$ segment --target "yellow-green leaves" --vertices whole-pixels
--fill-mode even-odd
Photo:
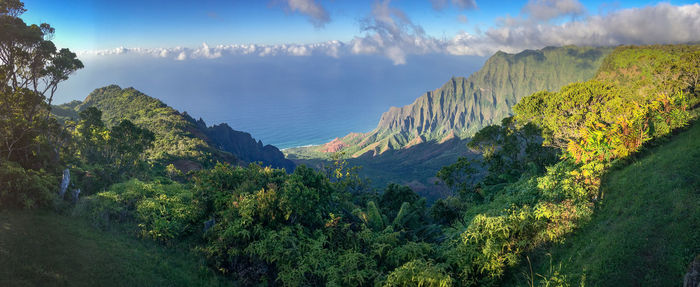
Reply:
[[[445,270],[443,266],[421,259],[417,259],[406,263],[389,274],[384,286],[408,286],[443,287],[452,286],[455,282]]]

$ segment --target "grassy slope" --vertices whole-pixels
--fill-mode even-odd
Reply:
[[[173,248],[165,248],[154,243],[132,238],[127,235],[114,232],[102,232],[95,229],[86,222],[74,217],[69,217],[47,212],[0,211],[0,286],[215,286],[226,285],[224,279],[214,275],[192,254]]]
[[[621,169],[612,171],[603,184],[604,201],[590,222],[563,244],[551,250],[552,266],[545,255],[535,266],[535,272],[547,276],[550,267],[559,268],[577,285],[585,280],[585,286],[677,286],[681,284],[687,268],[693,257],[700,253],[700,123],[696,122],[690,129],[673,137],[670,142],[646,151],[642,157]]]

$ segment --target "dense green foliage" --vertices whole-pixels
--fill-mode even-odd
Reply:
[[[382,197],[367,192],[360,205],[355,204],[347,186],[354,186],[355,177],[340,166],[331,177],[302,166],[289,175],[284,170],[265,168],[255,165],[241,167],[219,164],[212,169],[196,172],[187,187],[177,183],[147,183],[135,180],[115,185],[82,201],[77,210],[78,214],[91,218],[99,226],[105,227],[115,223],[129,224],[139,236],[171,244],[203,236],[194,241],[211,266],[247,285],[265,282],[286,285],[364,285],[385,282],[405,282],[406,278],[399,273],[387,279],[392,270],[409,263],[400,271],[433,264],[414,260],[418,256],[428,258],[436,253],[426,241],[435,242],[441,232],[437,226],[430,224],[425,201],[408,188],[394,185],[388,187]],[[439,276],[425,282],[449,282],[449,277]],[[215,218],[215,223],[205,230],[202,223]]]
[[[459,192],[473,192],[481,186],[515,182],[523,176],[539,174],[543,172],[546,166],[556,163],[558,154],[556,149],[542,146],[541,131],[531,122],[519,127],[513,117],[502,119],[501,125],[493,125],[483,128],[472,137],[466,146],[482,155],[482,160],[470,160],[464,157],[458,159],[456,163],[442,168],[436,175],[448,185],[456,187]],[[486,167],[487,173],[482,179],[477,176],[481,165]]]
[[[96,90],[82,103],[73,103],[58,108],[63,125],[49,116],[50,98],[6,79],[0,88],[4,147],[0,164],[0,208],[50,206],[61,213],[71,213],[101,229],[115,229],[169,246],[192,248],[211,269],[243,285],[324,286],[468,286],[500,284],[505,275],[513,279],[515,267],[524,265],[524,259],[562,243],[585,224],[627,213],[612,199],[638,191],[643,196],[630,201],[634,213],[645,211],[642,199],[660,197],[664,206],[647,208],[658,214],[671,207],[671,216],[641,217],[656,229],[678,234],[683,228],[696,229],[696,223],[663,226],[683,214],[695,223],[697,216],[692,204],[697,202],[696,152],[688,152],[677,177],[667,173],[658,185],[630,183],[637,172],[635,165],[611,177],[609,184],[600,188],[610,168],[640,151],[648,141],[659,141],[697,117],[700,95],[697,85],[699,46],[618,47],[609,55],[593,80],[561,86],[560,69],[570,71],[569,76],[586,78],[608,50],[570,47],[526,52],[511,56],[500,53],[490,60],[484,73],[509,73],[511,66],[545,65],[562,57],[575,62],[574,67],[563,66],[544,74],[558,80],[526,81],[511,87],[515,99],[493,100],[482,97],[475,109],[490,108],[493,113],[482,122],[461,121],[460,132],[475,132],[466,148],[483,155],[480,159],[463,157],[436,173],[455,193],[431,205],[409,187],[389,183],[379,194],[344,159],[343,153],[334,153],[331,165],[317,171],[302,165],[293,171],[258,165],[238,166],[231,153],[212,148],[217,145],[230,148],[246,146],[238,151],[262,151],[258,156],[280,157],[279,152],[225,126],[209,127],[135,90],[111,86]],[[699,250],[680,246],[698,243],[697,235],[678,235],[670,252],[655,251],[640,254],[638,245],[649,247],[669,239],[646,231],[606,248],[569,255],[578,269],[550,265],[548,271],[541,271],[541,258],[536,258],[537,280],[531,271],[524,281],[532,285],[617,282],[622,278],[608,268],[622,267],[633,272],[641,272],[621,259],[648,255],[668,257],[643,280],[635,277],[630,286],[677,279],[683,262]],[[40,48],[23,52],[45,51],[48,65],[35,72],[59,81],[82,65],[69,51],[54,52],[42,33],[51,33],[50,26],[26,26],[16,15],[24,11],[19,1],[1,1],[12,9],[0,12],[1,21],[16,23]],[[449,99],[457,94],[489,92],[455,78],[450,84],[416,102]],[[423,132],[412,145],[441,136],[464,136],[452,130],[423,130],[433,119],[423,118],[422,122],[406,121]],[[56,197],[59,171],[68,166],[73,175],[69,190],[83,190],[82,196]],[[470,81],[480,80],[501,87],[510,76],[486,76],[479,72]],[[635,227],[612,225],[610,237],[600,242],[611,242]],[[669,152],[665,161],[653,157],[648,160],[672,171],[669,160],[680,160],[681,154]],[[31,69],[30,63],[3,61],[3,78],[12,64]],[[505,117],[521,93],[542,90],[522,99],[513,109],[513,117]],[[668,189],[679,184],[682,188],[660,196],[654,187]],[[589,267],[583,258],[593,251],[595,267]],[[562,263],[566,249],[551,257]],[[382,120],[390,126],[401,130],[390,118]],[[14,228],[10,225],[1,225],[0,233]],[[377,144],[369,144],[369,150],[385,148]],[[468,115],[457,109],[455,119]],[[240,138],[251,145],[238,145]],[[675,195],[689,202],[670,199]],[[389,146],[407,144],[398,140]]]
[[[180,183],[145,183],[135,179],[129,181],[112,185],[107,191],[101,192],[81,202],[76,211],[77,213],[92,219],[95,225],[103,227],[109,226],[111,222],[138,222],[138,231],[141,236],[163,242],[167,242],[171,240],[194,232],[199,225],[197,221],[201,216],[192,192],[186,189]]]
[[[10,162],[0,159],[0,209],[19,206],[19,207],[30,208],[38,206],[45,206],[52,201],[57,190],[55,185],[57,178],[42,170],[37,171],[21,167],[18,163]]]
[[[562,245],[551,248],[549,256],[541,254],[531,263],[535,273],[550,277],[550,268],[561,274],[567,274],[571,286],[657,286],[680,285],[682,278],[694,256],[700,253],[700,235],[697,231],[700,226],[700,173],[696,172],[700,169],[700,124],[696,123],[690,129],[671,138],[670,142],[644,152],[626,166],[612,170],[600,188],[605,198],[588,224],[575,234]],[[524,270],[529,270],[529,266],[523,266]]]
[[[111,85],[92,91],[83,102],[73,102],[54,107],[56,118],[65,122],[77,119],[78,114],[89,108],[96,108],[102,111],[104,124],[109,127],[116,126],[125,119],[137,126],[152,131],[155,135],[155,142],[147,151],[148,160],[163,166],[172,164],[181,171],[186,172],[204,167],[212,168],[217,162],[240,163],[261,162],[265,165],[292,170],[295,165],[290,161],[285,159],[282,153],[274,146],[263,146],[261,142],[254,140],[250,134],[233,130],[226,124],[207,127],[203,120],[195,120],[186,113],[181,113],[157,99],[144,94],[133,88],[123,89],[115,85]]]
[[[28,25],[20,17],[26,10],[23,3],[17,0],[0,0],[0,207],[16,206],[33,207],[44,205],[50,202],[56,178],[53,174],[60,166],[58,154],[64,143],[66,136],[56,121],[50,117],[50,105],[59,84],[75,71],[84,66],[69,49],[57,50],[51,39],[55,31],[53,27],[45,23]]]

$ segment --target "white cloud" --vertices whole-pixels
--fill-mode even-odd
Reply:
[[[413,23],[406,15],[403,11],[390,6],[390,0],[379,1],[374,3],[371,15],[367,17],[362,21],[361,28],[367,34],[362,37],[355,37],[350,43],[353,53],[359,54],[381,53],[389,58],[396,64],[405,64],[407,54],[422,54],[434,52],[439,52],[441,49],[441,42],[425,33],[422,27]]]
[[[548,20],[564,16],[577,16],[585,13],[585,9],[581,3],[577,0],[530,0],[523,9],[524,13],[528,14],[533,18],[539,20]]]
[[[331,20],[329,15],[326,9],[321,5],[314,0],[283,0],[287,7],[291,12],[298,12],[307,16],[310,22],[316,27],[322,27],[326,24]]]
[[[192,51],[192,54],[191,52],[193,58],[200,58],[213,59],[221,57],[222,55],[223,46],[218,46],[214,48],[213,49],[208,46],[207,43],[203,43],[202,46]]]
[[[691,42],[700,40],[700,10],[700,4],[696,4],[681,6],[674,6],[667,3],[661,3],[655,6],[620,10],[603,16],[589,16],[579,20],[574,20],[560,24],[553,24],[544,19],[526,18],[504,18],[497,27],[489,29],[482,35],[476,36],[462,33],[454,37],[447,46],[447,53],[462,55],[489,55],[499,50],[510,52],[516,52],[526,49],[534,49],[549,46],[576,45],[611,46],[626,44],[666,44]]]
[[[187,56],[185,52],[183,51],[179,53],[176,59],[176,60],[183,61],[187,59]]]
[[[169,48],[129,48],[121,47],[112,49],[88,51],[78,51],[79,55],[84,56],[95,55],[99,56],[106,55],[118,55],[129,54],[167,58],[172,57],[177,60],[198,59],[215,59],[226,56],[241,55],[276,56],[276,55],[297,56],[325,55],[337,58],[345,52],[345,44],[339,41],[328,41],[328,42],[300,45],[302,44],[261,45],[252,44],[248,45],[244,44],[224,45],[209,46],[206,42],[199,47],[195,48],[185,48],[181,47]]]
[[[659,44],[696,42],[700,40],[700,4],[676,6],[666,3],[646,7],[618,10],[602,16],[589,16],[574,18],[564,23],[550,21],[552,16],[534,16],[530,12],[517,17],[508,17],[500,19],[495,27],[472,34],[462,31],[449,40],[440,40],[427,34],[419,25],[413,23],[402,11],[391,6],[390,0],[383,0],[374,4],[371,14],[361,21],[362,34],[347,42],[333,41],[311,44],[293,44],[271,45],[242,44],[209,46],[205,43],[195,48],[130,48],[120,47],[112,49],[92,51],[80,51],[78,55],[141,55],[179,60],[204,59],[216,59],[222,57],[240,55],[273,56],[291,56],[302,57],[322,55],[338,58],[349,54],[380,54],[385,56],[397,65],[405,64],[409,55],[436,53],[455,55],[471,55],[488,56],[499,50],[507,52],[518,52],[524,49],[537,49],[547,46],[578,45],[611,46],[626,44]],[[563,12],[557,15],[569,15],[574,12]],[[559,11],[575,11],[570,9],[563,9]]]

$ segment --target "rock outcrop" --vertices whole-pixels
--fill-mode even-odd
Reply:
[[[691,263],[689,267],[688,271],[684,277],[683,287],[700,287],[700,255],[699,255],[695,257],[695,258]]]

